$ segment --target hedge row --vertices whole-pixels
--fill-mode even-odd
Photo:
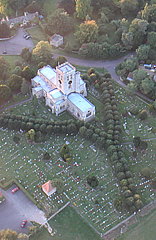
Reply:
[[[121,134],[122,130],[120,122],[120,118],[117,106],[117,102],[116,102],[114,90],[112,84],[112,80],[109,78],[101,84],[101,86],[103,93],[104,113],[106,125],[107,133],[107,140],[109,135],[109,140],[106,141],[107,147],[107,151],[109,155],[111,162],[112,166],[114,170],[119,183],[126,207],[132,212],[136,211],[142,208],[143,204],[140,198],[139,194],[137,194],[137,190],[135,182],[133,178],[133,175],[129,168],[128,164],[127,159],[126,159],[121,147]]]

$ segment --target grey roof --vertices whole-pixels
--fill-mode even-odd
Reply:
[[[59,67],[60,68],[58,69],[64,73],[71,72],[69,71],[73,70],[72,66],[71,66],[67,63],[64,64]]]
[[[56,89],[53,89],[50,93],[51,96],[55,99],[56,99],[62,96],[63,94],[60,90]]]
[[[49,38],[52,40],[57,41],[63,38],[62,36],[58,34],[55,34]]]
[[[43,79],[39,76],[38,75],[34,77],[33,80],[38,84],[40,84],[40,87],[47,92],[50,92],[53,88],[51,85],[44,81],[44,79]]]
[[[78,93],[72,93],[68,95],[68,100],[70,101],[83,112],[85,112],[91,108],[93,108],[94,106],[94,108],[96,107],[85,98],[83,97]]]
[[[49,66],[46,66],[41,69],[38,70],[46,77],[46,78],[50,80],[51,79],[54,77],[56,78],[56,72],[52,67],[48,65]]]
[[[44,80],[38,75],[36,76],[31,80],[34,80],[36,83],[40,83],[41,80]]]
[[[55,103],[58,105],[66,101],[63,99],[61,100],[60,100],[57,102]]]
[[[38,87],[33,88],[37,91],[35,92],[38,92],[42,90],[42,87],[40,86]]]

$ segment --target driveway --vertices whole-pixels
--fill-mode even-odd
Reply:
[[[29,198],[20,190],[13,194],[11,191],[17,185],[13,185],[13,186],[6,191],[5,191],[0,188],[0,190],[5,197],[6,198],[4,202],[0,204],[0,231],[3,229],[7,230],[6,229],[8,228],[17,231],[17,233],[28,233],[28,227],[32,226],[31,222],[29,221],[35,221],[41,224],[47,220],[44,216],[44,212],[38,209],[35,204],[31,202]],[[25,227],[26,228],[21,228],[21,221],[26,219],[28,221]]]
[[[16,55],[20,54],[22,50],[24,47],[28,47],[31,50],[34,46],[34,45],[31,39],[27,40],[24,37],[23,39],[23,35],[27,32],[26,31],[19,27],[17,35],[11,39],[3,41],[0,41],[0,54],[3,54],[3,51],[6,50],[8,55]]]

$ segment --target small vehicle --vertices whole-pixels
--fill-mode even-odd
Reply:
[[[23,36],[25,39],[28,35],[29,34],[24,34]]]
[[[10,192],[14,193],[18,191],[19,189],[19,187],[16,187]]]
[[[21,227],[24,228],[27,222],[27,220],[23,220],[21,224]]]
[[[147,69],[151,69],[152,67],[152,65],[150,64],[144,64],[144,67]]]
[[[4,49],[3,54],[7,54],[7,51],[5,50]]]
[[[28,34],[25,39],[27,40],[31,38],[30,34],[29,36]]]

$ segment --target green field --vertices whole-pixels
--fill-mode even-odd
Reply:
[[[130,228],[128,228],[128,231],[120,237],[116,239],[119,240],[132,240],[130,239],[137,240],[146,240],[150,239],[151,240],[155,240],[156,238],[156,230],[155,226],[156,218],[156,210],[149,214],[149,215],[144,217],[140,217],[137,224],[130,226]]]
[[[99,240],[101,239],[95,231],[83,220],[81,216],[76,213],[76,211],[71,207],[69,206],[67,207],[55,217],[51,220],[50,219],[49,223],[55,233],[55,235],[53,237],[45,230],[33,238],[30,239],[35,240],[44,240],[42,239],[50,240],[54,239],[55,240],[63,240],[61,239],[68,240]]]

